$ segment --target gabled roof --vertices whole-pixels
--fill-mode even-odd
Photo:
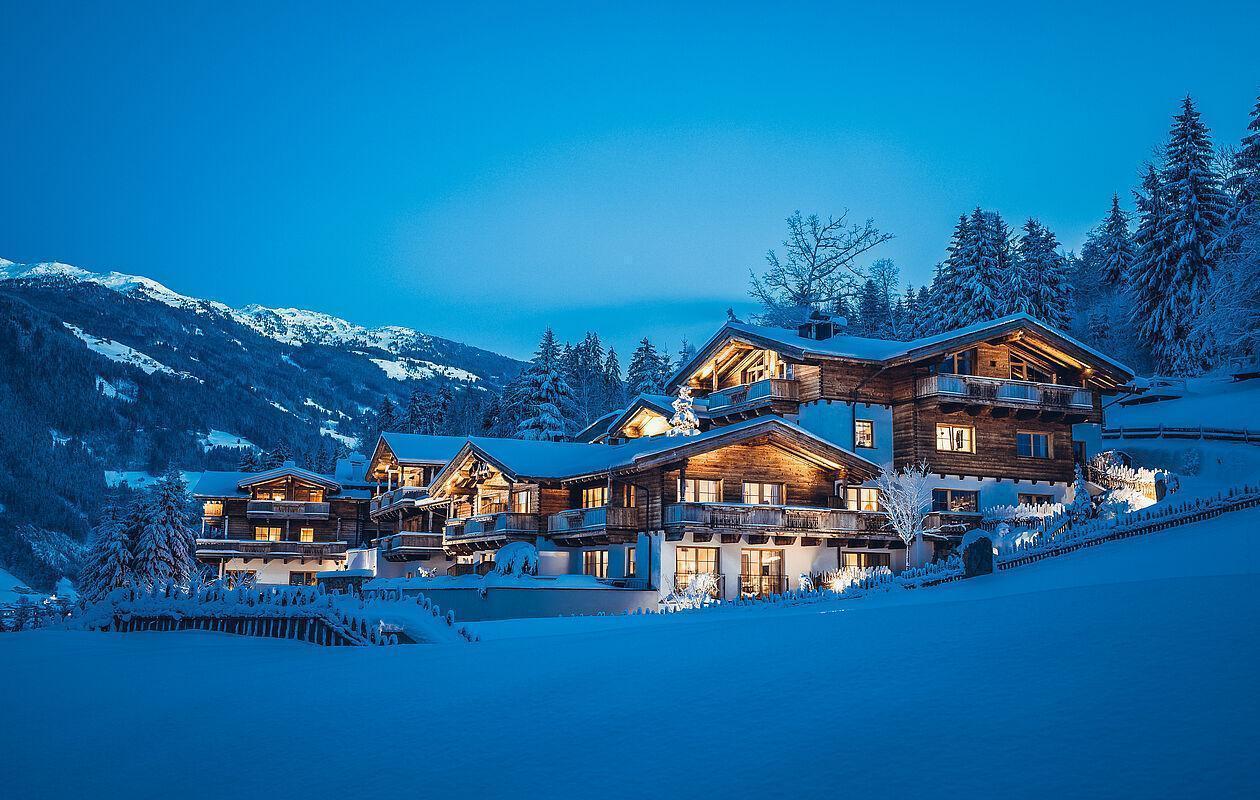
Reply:
[[[946,353],[966,345],[1021,329],[1031,330],[1048,339],[1059,343],[1086,356],[1121,382],[1131,379],[1134,373],[1132,369],[1030,315],[1021,312],[940,334],[908,341],[895,341],[840,335],[820,341],[798,335],[795,330],[728,322],[696,352],[692,359],[679,365],[667,384],[671,389],[728,342],[733,340],[776,351],[792,359],[829,358],[891,366]]]
[[[387,444],[396,459],[401,463],[438,465],[447,463],[468,439],[458,436],[427,435],[387,432],[381,434],[381,441]]]
[[[675,398],[669,395],[641,393],[634,398],[628,406],[616,412],[611,412],[616,416],[604,427],[604,434],[609,435],[625,426],[635,415],[639,410],[648,409],[659,414],[667,419],[671,418],[674,413],[672,405]],[[707,417],[707,398],[700,397],[693,399],[693,408],[698,418],[703,419]],[[585,437],[579,436],[574,438],[583,441],[591,441]]]
[[[190,492],[194,497],[207,498],[249,497],[249,487],[288,476],[323,487],[330,492],[349,499],[369,496],[366,492],[346,488],[331,476],[316,473],[293,466],[285,466],[261,472],[221,471],[203,472]]]
[[[490,463],[514,480],[546,480],[559,481],[643,468],[759,436],[770,435],[786,442],[791,441],[831,464],[846,466],[873,475],[879,471],[879,466],[779,417],[760,417],[721,427],[690,437],[643,437],[618,445],[588,443],[532,441],[471,436],[460,451],[434,479],[431,485],[440,486],[466,457],[475,455]]]
[[[272,481],[280,478],[289,477],[318,485],[331,490],[340,490],[341,485],[330,477],[297,467],[291,464],[256,473],[247,473],[238,481],[237,486],[242,490],[252,486]]]
[[[621,410],[613,410],[601,416],[573,436],[574,441],[583,442],[597,442],[607,435],[611,427],[611,423],[621,414]]]

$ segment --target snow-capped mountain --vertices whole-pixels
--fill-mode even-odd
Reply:
[[[42,430],[54,429],[81,442],[113,469],[140,469],[175,459],[183,466],[197,466],[215,432],[270,448],[281,444],[310,451],[324,444],[349,444],[361,430],[366,410],[376,408],[385,396],[402,402],[415,386],[431,392],[449,385],[471,416],[479,403],[521,371],[521,361],[400,326],[369,328],[321,312],[253,305],[242,308],[181,294],[149,278],[116,272],[95,272],[62,263],[19,264],[0,258],[0,359],[13,369],[0,368],[0,407],[8,400],[17,408],[0,408]]]

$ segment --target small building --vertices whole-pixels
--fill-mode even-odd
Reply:
[[[380,526],[370,518],[369,507],[376,486],[365,478],[366,457],[354,454],[338,462],[333,475],[318,474],[298,467],[292,462],[261,472],[204,472],[191,492],[201,506],[201,522],[196,545],[197,560],[214,568],[219,576],[231,583],[247,576],[262,584],[315,585],[317,573],[344,567],[348,548],[369,544],[378,537]]]

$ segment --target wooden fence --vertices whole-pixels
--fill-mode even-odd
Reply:
[[[1150,438],[1229,441],[1256,444],[1260,444],[1260,430],[1207,427],[1177,427],[1161,425],[1142,427],[1132,426],[1125,426],[1114,428],[1102,428],[1102,439],[1152,439]]]
[[[375,638],[364,634],[354,626],[318,613],[309,615],[277,617],[239,616],[176,616],[153,614],[117,613],[110,629],[115,632],[170,631],[184,631],[197,630],[247,636],[293,640],[324,646],[365,646],[377,644],[396,644],[405,639],[408,644],[412,640],[397,632]]]

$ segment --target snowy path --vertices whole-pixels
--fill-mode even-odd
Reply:
[[[1238,544],[1260,533],[1260,510],[1107,545],[983,579],[853,603],[657,619],[558,620],[510,626],[478,645],[331,650],[273,641],[190,634],[117,636],[45,632],[0,637],[0,660],[13,691],[0,706],[0,750],[6,760],[7,795],[21,798],[207,796],[248,786],[250,795],[378,796],[391,791],[426,797],[609,797],[952,796],[1257,796],[1260,701],[1254,682],[1260,667],[1260,564]]]

